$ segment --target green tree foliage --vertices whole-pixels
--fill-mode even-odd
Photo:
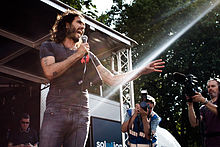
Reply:
[[[166,50],[157,58],[162,58],[166,63],[166,67],[162,74],[155,73],[145,76],[140,77],[138,80],[134,81],[136,102],[139,101],[139,92],[142,87],[146,87],[149,93],[157,99],[157,105],[155,110],[162,118],[161,126],[169,130],[178,140],[182,146],[201,146],[201,139],[199,133],[200,132],[199,128],[192,129],[188,121],[187,106],[183,89],[184,89],[181,85],[173,81],[173,72],[177,71],[186,74],[192,74],[198,77],[199,81],[198,85],[202,88],[205,94],[207,80],[211,77],[215,77],[219,75],[220,71],[220,47],[219,43],[220,41],[219,6],[218,6],[207,14],[179,38]],[[147,55],[158,49],[162,45],[170,40],[187,26],[206,10],[215,3],[214,2],[203,0],[191,1],[193,0],[134,0],[132,5],[124,4],[122,0],[115,2],[112,8],[103,18],[108,17],[109,20],[102,21],[108,25],[113,25],[120,32],[125,34],[138,42],[140,45],[133,48],[133,58],[134,66],[138,65],[142,60],[148,57]]]
[[[97,6],[93,4],[92,1],[93,0],[61,0],[61,1],[75,9],[81,11],[85,14],[93,18],[97,18],[98,16],[95,14],[98,12],[96,7]]]
[[[162,118],[160,126],[169,130],[180,143],[183,146],[196,147],[201,146],[200,130],[199,127],[193,129],[190,125],[188,120],[187,107],[183,86],[173,81],[173,73],[177,71],[186,74],[192,74],[198,77],[199,81],[198,85],[202,88],[205,94],[206,84],[209,77],[217,77],[220,73],[220,21],[220,6],[218,6],[207,14],[180,37],[156,58],[162,58],[166,63],[166,67],[161,74],[155,73],[141,77],[134,81],[135,93],[136,102],[140,101],[140,90],[143,86],[148,89],[149,94],[156,98],[157,104],[155,110]],[[90,14],[95,18],[109,26],[114,26],[117,31],[125,34],[139,43],[139,45],[132,48],[133,52],[133,65],[135,67],[151,53],[155,51],[170,40],[181,31],[207,9],[214,4],[214,1],[200,0],[133,0],[132,4],[130,5],[124,2],[124,0],[113,0],[114,4],[109,12],[98,17],[91,12]],[[67,4],[81,11],[84,4],[89,12],[93,6],[90,0],[86,1],[80,0],[75,1],[67,0]]]

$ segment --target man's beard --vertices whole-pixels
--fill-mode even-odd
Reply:
[[[66,33],[66,37],[72,39],[75,43],[79,41],[79,38],[76,37],[76,32],[77,32],[75,27],[72,27],[68,29]]]
[[[217,93],[213,92],[212,92],[210,93],[209,94],[209,95],[211,99],[217,97]]]

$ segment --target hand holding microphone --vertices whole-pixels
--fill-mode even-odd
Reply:
[[[81,43],[78,49],[79,52],[84,55],[87,53],[88,53],[89,49],[89,44],[87,43],[88,37],[86,35],[82,35],[84,36],[81,36]]]
[[[89,49],[89,45],[87,44],[87,46],[84,46],[86,51],[87,51],[87,54],[86,52],[81,60],[81,63],[85,63],[89,62],[89,53],[88,55]],[[88,40],[88,37],[85,35],[84,35],[80,38],[82,39],[82,43],[87,43]]]
[[[84,35],[80,38],[82,39],[82,43],[87,43],[88,39],[87,35]],[[89,50],[89,45],[86,45],[85,48],[88,53]]]
[[[87,43],[88,39],[88,36],[87,35],[83,35],[81,38],[83,43]]]

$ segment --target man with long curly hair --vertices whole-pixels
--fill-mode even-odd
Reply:
[[[125,80],[129,81],[137,78],[143,74],[148,74],[152,72],[162,72],[161,68],[165,67],[161,59],[153,61],[140,70],[134,70],[126,73],[115,75],[105,68],[94,54],[90,50],[89,43],[81,41],[85,30],[85,19],[81,13],[69,10],[58,17],[51,31],[52,41],[47,41],[42,44],[40,50],[41,65],[45,75],[50,81],[50,87],[46,102],[46,109],[44,115],[40,136],[40,147],[59,147],[62,145],[65,147],[84,147],[87,138],[89,126],[89,116],[88,93],[87,88],[83,86],[86,82],[84,78],[85,64],[92,61],[102,81],[109,85],[116,85],[120,84]],[[130,79],[128,77],[136,72],[135,76]]]

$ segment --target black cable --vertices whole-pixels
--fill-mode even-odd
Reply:
[[[87,56],[83,57],[85,61],[83,72],[82,79],[82,84],[81,89],[80,93],[81,91],[80,96],[80,101],[79,105],[80,103],[79,107],[80,106],[78,115],[78,119],[76,120],[79,120],[80,116],[81,109],[82,105],[81,107],[82,99],[82,93],[84,89],[85,77],[87,66],[86,57]],[[75,142],[75,147],[76,147],[76,144],[78,135],[77,130],[78,132],[78,126],[77,124],[77,128],[75,133],[76,133],[75,137],[76,135]],[[89,57],[89,54],[88,55]]]

